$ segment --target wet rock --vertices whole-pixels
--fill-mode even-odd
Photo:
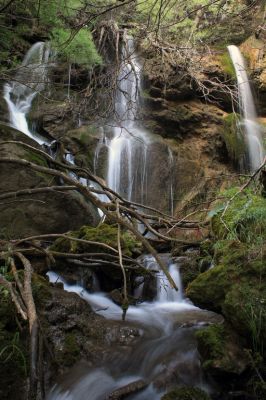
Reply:
[[[130,352],[133,344],[141,335],[141,330],[121,321],[109,321],[93,312],[89,304],[82,299],[75,293],[66,292],[56,285],[52,285],[46,282],[46,287],[50,296],[41,296],[38,303],[38,314],[41,320],[41,323],[45,330],[45,336],[50,349],[54,357],[55,363],[51,369],[51,374],[55,369],[57,374],[66,372],[68,368],[82,360],[86,360],[89,365],[100,366],[105,359],[112,357],[116,358],[122,352]],[[50,379],[54,379],[51,375]]]
[[[124,327],[117,323],[118,324],[107,329],[106,335],[105,337],[108,344],[111,345],[115,343],[123,346],[127,346],[133,344],[136,340],[138,338],[141,336],[141,330],[133,327],[124,326],[126,327]],[[121,309],[121,313],[122,315],[122,311]]]
[[[215,324],[208,327],[197,331],[196,335],[198,342],[198,349],[202,359],[202,365],[205,371],[215,379],[219,383],[226,387],[225,377],[228,377],[229,381],[233,380],[232,376],[237,375],[239,376],[249,367],[250,361],[247,355],[244,351],[242,342],[238,335],[231,330],[227,325],[219,324],[220,325]]]
[[[210,398],[208,394],[202,390],[198,388],[194,387],[181,387],[173,390],[161,397],[161,400],[210,400]]]
[[[197,309],[193,309],[191,310],[187,310],[183,312],[179,312],[179,313],[173,316],[173,320],[175,328],[179,327],[184,328],[195,327],[206,326],[216,324],[222,324],[224,320],[223,316],[219,314],[205,310]]]
[[[250,36],[245,42],[241,44],[240,48],[243,53],[246,57],[247,63],[251,71],[251,78],[254,82],[256,90],[257,98],[259,105],[259,113],[262,115],[266,115],[266,47],[265,42],[266,36],[265,32],[261,32],[259,38],[254,35]]]
[[[127,384],[129,385],[124,386],[121,388],[117,389],[114,391],[108,396],[107,395],[107,399],[112,400],[118,400],[126,398],[128,396],[141,390],[148,386],[148,385],[145,381],[141,380],[137,380],[137,381]]]
[[[174,257],[173,261],[178,265],[182,278],[182,282],[184,289],[186,288],[189,283],[195,279],[200,272],[197,258],[197,254],[196,256],[192,253],[185,256]]]

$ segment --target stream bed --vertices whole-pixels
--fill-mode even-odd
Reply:
[[[195,335],[196,330],[212,323],[220,323],[223,318],[214,313],[197,308],[183,295],[182,286],[178,265],[169,262],[169,271],[178,287],[178,292],[171,288],[161,273],[157,273],[157,295],[153,302],[143,302],[134,306],[130,306],[126,315],[126,321],[132,323],[133,328],[139,330],[139,337],[135,342],[129,353],[121,351],[118,356],[117,351],[101,364],[97,365],[93,369],[83,362],[76,365],[52,387],[46,400],[99,400],[110,399],[159,400],[165,392],[176,386],[196,386],[208,392],[211,390],[202,372]],[[62,282],[66,291],[74,292],[90,304],[94,311],[110,320],[121,320],[122,312],[121,307],[117,305],[103,292],[89,293],[80,285],[70,285],[55,272],[47,272],[50,282]],[[153,269],[155,262],[151,256],[146,256],[146,266],[152,265]],[[138,294],[142,290],[141,286],[138,290]]]

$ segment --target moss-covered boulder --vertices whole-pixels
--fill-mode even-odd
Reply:
[[[245,337],[250,347],[256,352],[263,353],[263,348],[266,344],[266,286],[265,282],[266,272],[266,249],[265,245],[266,231],[265,225],[266,211],[266,199],[247,191],[236,195],[229,204],[226,210],[223,205],[215,214],[212,219],[212,228],[217,242],[213,245],[214,257],[214,266],[200,275],[188,286],[187,293],[194,303],[212,310],[221,312],[239,334]],[[229,199],[236,192],[235,188],[230,194]]]
[[[109,225],[104,223],[99,225],[96,227],[87,226],[83,226],[77,231],[73,231],[68,233],[69,236],[74,238],[86,240],[93,243],[84,243],[63,238],[57,239],[54,245],[50,249],[55,251],[76,253],[89,252],[105,252],[113,254],[112,250],[97,244],[99,242],[112,247],[117,250],[117,227],[114,225]],[[136,251],[138,252],[141,247],[141,245],[134,236],[134,235],[127,231],[124,231],[121,236],[121,248],[124,255],[131,256]]]
[[[217,379],[224,379],[224,375],[239,375],[243,373],[249,364],[249,360],[242,348],[239,338],[230,328],[222,324],[215,324],[197,331],[196,335],[198,343],[198,349],[201,356],[203,369],[213,377]]]
[[[73,229],[77,229],[85,223],[95,225],[99,219],[96,208],[84,200],[78,192],[72,191],[65,192],[51,191],[50,193],[26,194],[15,199],[10,199],[1,202],[0,207],[1,220],[0,229],[0,236],[3,238],[19,238],[39,234],[64,232]],[[35,171],[29,167],[14,163],[2,162],[0,170],[0,193],[15,192],[19,190],[46,187],[56,185],[60,185],[60,181],[56,178],[50,175]],[[48,163],[44,157],[34,151],[13,143],[1,143],[5,141],[12,140],[20,141],[40,149],[39,145],[24,134],[2,123],[0,126],[0,157],[6,158],[23,159],[43,167],[48,167]]]
[[[210,400],[210,398],[208,394],[202,390],[198,388],[194,387],[181,387],[173,390],[161,397],[161,400]]]

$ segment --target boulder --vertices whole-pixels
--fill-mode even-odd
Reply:
[[[74,191],[60,192],[53,191],[53,192],[30,195],[24,195],[16,199],[9,199],[0,203],[1,223],[0,231],[2,238],[20,238],[33,235],[48,233],[59,233],[78,228],[85,223],[89,225],[95,225],[99,218],[96,208],[92,205],[84,200],[80,194]],[[60,185],[59,179],[33,170],[28,167],[17,164],[2,163],[0,173],[0,192],[3,193],[25,189],[29,189],[45,187],[55,185]],[[31,150],[26,149],[21,146],[9,143],[0,145],[0,157],[6,157],[18,159],[24,159],[45,167],[49,166],[45,158]],[[0,133],[1,141],[12,140],[22,141],[36,148],[41,148],[35,142],[22,133],[6,125],[0,125]]]

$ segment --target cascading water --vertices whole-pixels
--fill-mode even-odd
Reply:
[[[132,38],[127,37],[124,45],[122,49],[120,70],[117,82],[118,87],[116,95],[115,106],[115,115],[111,135],[111,139],[108,134],[103,134],[97,147],[94,160],[94,169],[97,174],[99,154],[103,149],[107,150],[108,155],[107,160],[107,167],[106,180],[109,187],[127,199],[133,201],[143,204],[153,206],[150,194],[149,193],[151,176],[155,168],[159,171],[158,164],[158,159],[152,158],[153,145],[160,142],[160,145],[167,147],[160,139],[143,128],[138,120],[139,101],[141,88],[141,67],[136,56]],[[167,205],[167,211],[173,213],[172,192],[168,196],[169,188],[173,192],[173,184],[166,181],[163,190],[164,196],[172,198]],[[171,168],[171,164],[173,160],[173,155],[170,149],[167,151],[160,151],[165,153],[160,161]],[[153,179],[153,189],[156,193],[156,185],[164,185],[158,179]]]
[[[257,117],[255,105],[249,81],[244,59],[238,47],[233,45],[228,46],[228,50],[234,66],[236,74],[238,86],[240,112],[243,119],[243,126],[248,150],[249,168],[251,171],[255,171],[262,164],[265,153],[264,151],[260,126],[257,121]]]
[[[119,125],[113,129],[113,138],[109,141],[107,185],[130,200],[145,202],[145,198],[147,177],[146,174],[147,148],[149,141],[148,135],[143,129],[139,129],[136,123],[137,113],[137,109],[140,86],[140,66],[134,54],[133,40],[128,38],[122,52],[122,62],[118,79],[118,87],[115,106],[116,117]]]
[[[119,360],[106,360],[103,365],[96,366],[93,370],[84,366],[81,376],[75,367],[70,374],[79,374],[70,386],[67,381],[61,380],[61,384],[53,387],[48,395],[47,400],[83,400],[87,397],[91,400],[100,400],[107,399],[111,392],[128,384],[141,379],[146,382],[145,388],[140,392],[125,397],[132,400],[159,400],[166,389],[159,384],[161,378],[173,367],[175,376],[178,375],[178,383],[182,385],[192,385],[207,389],[204,383],[197,351],[194,332],[197,327],[208,321],[210,314],[192,305],[183,295],[178,265],[169,262],[169,270],[179,289],[178,295],[174,289],[170,288],[158,272],[157,277],[157,296],[153,302],[145,302],[128,308],[126,319],[143,332],[132,350],[131,356],[121,354]],[[107,294],[101,292],[95,293],[88,293],[83,287],[76,285],[69,285],[54,272],[49,272],[48,275],[51,282],[63,282],[65,290],[76,293],[88,302],[95,312],[111,320],[121,320],[121,309],[118,305],[114,304]],[[147,269],[160,270],[153,256],[144,256],[143,263]]]
[[[48,79],[47,76],[50,51],[49,45],[43,42],[37,42],[28,51],[23,61],[21,66],[15,76],[14,81],[8,83],[4,85],[4,98],[7,103],[10,115],[10,122],[12,126],[25,134],[40,144],[50,144],[49,141],[37,133],[32,133],[29,128],[26,117],[27,114],[30,110],[32,102],[36,95],[44,89]]]

